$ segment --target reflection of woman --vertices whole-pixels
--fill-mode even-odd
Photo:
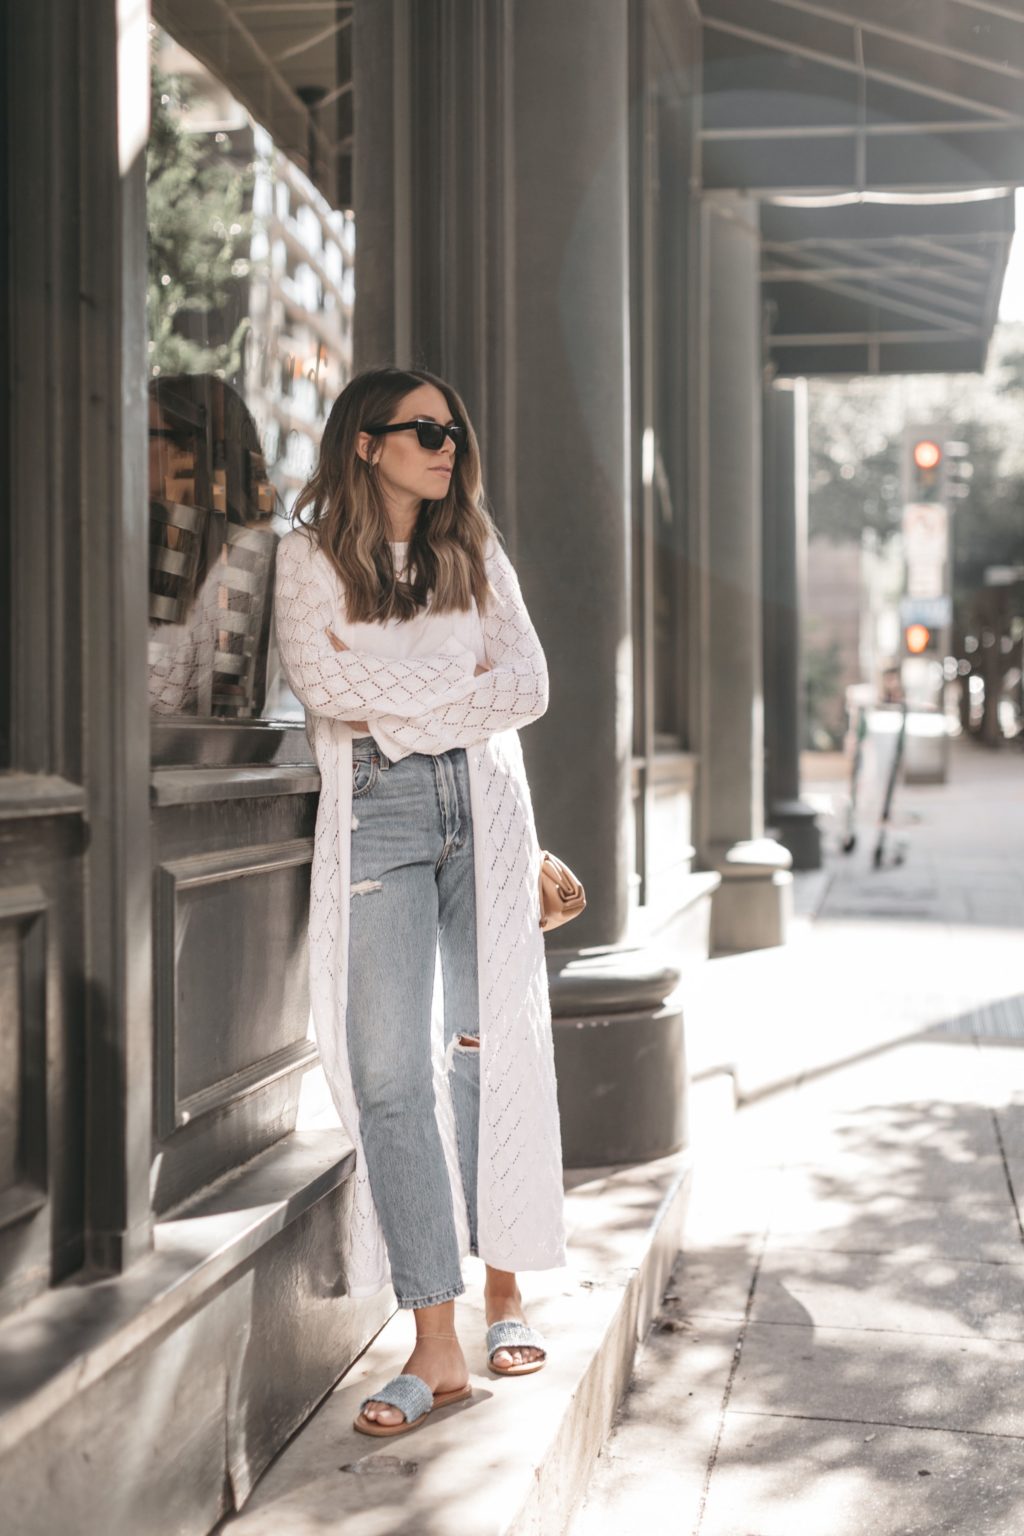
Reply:
[[[564,1264],[560,1138],[538,886],[540,856],[517,730],[547,709],[546,663],[516,578],[483,505],[477,444],[458,394],[430,373],[381,368],[356,377],[335,403],[326,427],[317,472],[296,503],[298,526],[279,547],[275,620],[282,667],[304,706],[322,777],[314,856],[310,921],[313,1012],[326,1075],[357,1154],[355,1194],[345,1242],[350,1295],[369,1295],[391,1281],[400,1306],[414,1310],[417,1341],[401,1375],[363,1404],[355,1426],[370,1434],[399,1433],[435,1406],[468,1394],[466,1362],[454,1330],[454,1298],[465,1290],[459,1260],[468,1251],[485,1260],[489,1360],[494,1371],[518,1375],[544,1364],[544,1340],[524,1320],[515,1271]]]
[[[255,422],[240,396],[226,382],[208,374],[156,378],[150,385],[150,600],[149,693],[153,713],[250,717],[261,713],[265,693],[275,535],[265,525],[272,511],[275,496],[266,473]]]

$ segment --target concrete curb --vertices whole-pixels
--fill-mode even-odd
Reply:
[[[657,1311],[683,1237],[692,1178],[692,1162],[688,1155],[680,1155],[677,1167],[666,1182],[662,1199],[645,1230],[636,1234],[639,1241],[647,1244],[622,1292],[619,1304],[600,1341],[596,1339],[589,1364],[568,1402],[562,1424],[545,1460],[535,1468],[531,1492],[517,1517],[501,1532],[501,1536],[561,1536],[586,1488],[595,1461],[612,1428],[615,1413],[630,1381],[637,1346],[644,1338]]]

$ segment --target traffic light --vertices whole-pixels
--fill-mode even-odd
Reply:
[[[907,502],[915,504],[944,502],[945,458],[942,446],[936,438],[929,436],[919,436],[911,440],[909,456]]]
[[[944,442],[946,472],[945,479],[945,494],[947,500],[967,498],[971,493],[971,482],[974,472],[974,466],[969,457],[971,450],[970,443],[958,440],[952,440]]]
[[[930,598],[906,596],[900,601],[900,624],[904,657],[933,657],[944,653],[951,619],[951,603],[948,595]]]
[[[938,637],[936,631],[921,622],[915,622],[905,626],[903,633],[905,654],[917,657],[938,649]]]

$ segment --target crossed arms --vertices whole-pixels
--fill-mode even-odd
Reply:
[[[485,566],[493,590],[481,618],[489,670],[477,676],[475,653],[452,638],[434,655],[410,659],[392,658],[336,648],[329,635],[337,601],[332,570],[307,535],[298,529],[282,538],[278,551],[274,618],[282,667],[293,690],[309,712],[341,720],[365,720],[407,751],[435,754],[484,741],[494,733],[529,723],[544,713],[548,703],[548,673],[543,651],[526,609],[514,569],[498,543],[491,544]]]

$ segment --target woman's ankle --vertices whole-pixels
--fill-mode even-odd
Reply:
[[[443,1355],[456,1352],[462,1353],[462,1345],[456,1334],[439,1336],[418,1335],[414,1341],[410,1353],[414,1354],[421,1349],[428,1352],[438,1352]]]
[[[435,1305],[414,1309],[417,1342],[421,1338],[455,1338],[455,1313],[454,1300]]]
[[[504,1271],[485,1266],[485,1291],[491,1294],[507,1294],[514,1295],[520,1293],[516,1273]]]

